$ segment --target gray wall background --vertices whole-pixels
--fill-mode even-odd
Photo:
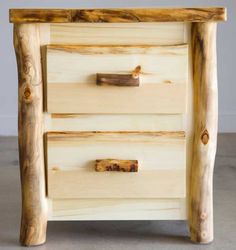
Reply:
[[[0,97],[0,135],[17,135],[17,76],[15,56],[13,48],[12,35],[12,24],[9,24],[8,17],[8,9],[11,8],[94,8],[114,8],[137,7],[190,7],[223,6],[228,8],[228,21],[225,23],[220,23],[218,27],[218,75],[219,97],[219,132],[236,132],[236,85],[235,80],[236,68],[236,64],[235,60],[236,56],[235,48],[236,44],[236,0],[174,0],[135,0],[92,0],[88,1],[76,0],[64,0],[59,1],[49,0],[1,0],[0,5],[0,74],[1,78]]]

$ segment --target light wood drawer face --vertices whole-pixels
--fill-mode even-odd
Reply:
[[[48,143],[48,192],[49,198],[58,199],[93,198],[178,198],[185,197],[185,141],[184,132],[124,132],[118,133],[112,132],[100,133],[79,132],[75,133],[48,133],[47,137]],[[110,159],[138,160],[139,164],[139,171],[134,173],[114,172],[95,172],[95,159]]]
[[[111,45],[109,44],[118,45],[166,45],[181,44],[185,42],[186,29],[186,25],[183,23],[171,22],[173,23],[79,23],[57,24],[55,23],[50,25],[50,31],[51,35],[50,38],[52,44],[73,44],[98,45]]]
[[[112,113],[116,114],[123,113],[184,113],[186,109],[186,87],[188,72],[188,45],[180,45],[178,46],[102,46],[96,47],[92,46],[49,46],[47,50],[47,102],[48,112],[53,113],[94,113],[105,114]],[[130,74],[137,66],[141,66],[140,83],[140,87],[96,86],[96,73],[123,74]]]
[[[49,204],[49,208],[51,212],[48,219],[51,220],[120,220],[182,220],[187,219],[186,208],[186,202],[185,198],[175,199],[147,199],[149,198],[141,199],[112,199],[60,199],[52,200]]]

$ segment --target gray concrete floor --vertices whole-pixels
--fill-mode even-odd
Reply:
[[[156,249],[192,250],[191,249],[199,250],[203,249],[208,250],[236,250],[236,134],[220,134],[218,140],[218,147],[214,177],[214,210],[215,232],[215,239],[213,243],[208,245],[197,245],[190,243],[188,236],[188,232],[186,223],[182,221],[158,221],[102,222],[49,222],[47,234],[47,243],[36,248],[40,250],[65,250],[69,249],[88,250],[97,250],[134,249],[136,250],[143,249],[147,250]],[[0,137],[0,249],[5,250],[26,249],[18,244],[18,240],[20,216],[20,186],[17,145],[17,137]]]

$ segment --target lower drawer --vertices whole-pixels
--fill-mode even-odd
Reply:
[[[183,220],[187,219],[186,206],[186,199],[150,199],[144,198],[146,199],[58,199],[48,200],[49,206],[49,215],[48,220],[62,221],[63,220],[124,220]]]
[[[176,198],[185,197],[185,141],[184,132],[79,132],[75,133],[71,132],[52,132],[47,134],[48,156],[48,198],[59,199],[92,198]],[[99,172],[95,171],[95,161],[98,159],[112,159],[110,158],[124,160],[138,160],[138,172]]]

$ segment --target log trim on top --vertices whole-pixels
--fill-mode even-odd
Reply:
[[[15,23],[84,23],[88,22],[91,23],[99,23],[103,22],[118,23],[143,22],[196,22],[219,21],[226,21],[226,9],[222,7],[213,7],[211,8],[168,8],[164,9],[160,8],[158,9],[154,8],[148,9],[10,9],[9,14],[10,22]]]

